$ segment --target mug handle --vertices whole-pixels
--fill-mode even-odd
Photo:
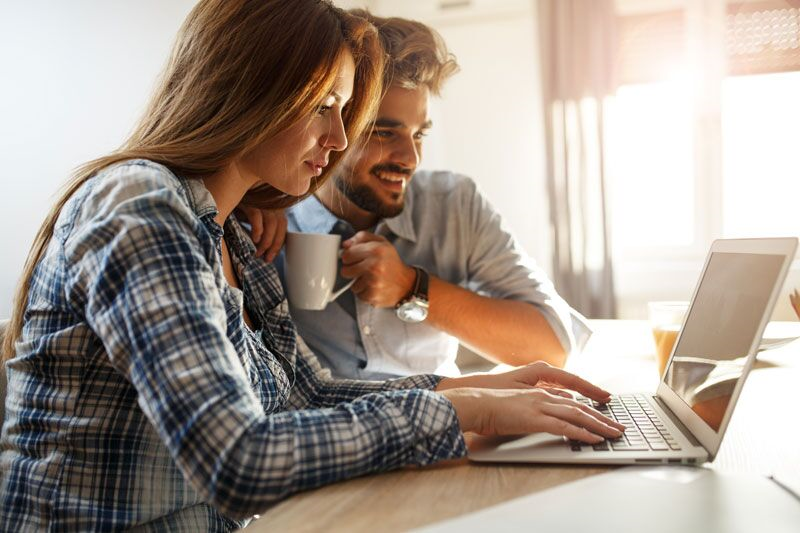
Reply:
[[[335,300],[350,288],[356,280],[358,278],[354,278],[347,283],[338,290],[332,293],[328,299],[327,303],[331,303]],[[343,251],[340,247],[337,253],[337,257],[341,258]]]
[[[328,299],[327,303],[331,303],[340,296],[352,286],[357,279],[352,279],[342,287],[331,295]]]

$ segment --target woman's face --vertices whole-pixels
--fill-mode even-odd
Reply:
[[[319,105],[313,116],[302,119],[287,129],[270,139],[242,158],[240,163],[246,172],[259,178],[258,186],[266,183],[287,194],[298,197],[308,191],[312,177],[319,176],[328,163],[331,152],[344,150],[348,145],[342,118],[342,110],[351,98],[353,90],[355,65],[352,56],[348,50],[341,61],[333,89]]]

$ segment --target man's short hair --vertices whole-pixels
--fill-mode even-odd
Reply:
[[[394,85],[408,89],[414,89],[422,86],[427,87],[432,94],[439,95],[444,82],[459,70],[455,57],[449,52],[441,35],[435,30],[420,22],[397,17],[379,17],[363,9],[352,9],[350,13],[368,20],[377,28],[385,51],[388,55],[383,84],[385,90]]]

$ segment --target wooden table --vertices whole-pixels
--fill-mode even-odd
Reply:
[[[569,482],[608,471],[610,467],[472,464],[465,459],[423,468],[412,468],[350,480],[296,495],[275,506],[248,527],[247,532],[288,531],[402,531],[447,519]],[[757,473],[765,475],[776,473],[800,486],[800,431],[792,393],[800,389],[800,340],[790,345],[761,354],[756,369],[749,376],[717,459],[710,466],[724,471]],[[596,332],[582,354],[571,359],[567,368],[614,392],[655,391],[658,381],[653,341],[646,321],[592,321]],[[788,334],[800,335],[800,323],[778,324]]]

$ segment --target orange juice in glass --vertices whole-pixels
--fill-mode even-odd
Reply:
[[[688,302],[682,301],[661,301],[648,303],[649,318],[655,343],[655,351],[659,374],[662,377],[671,354],[686,312],[688,308]]]

